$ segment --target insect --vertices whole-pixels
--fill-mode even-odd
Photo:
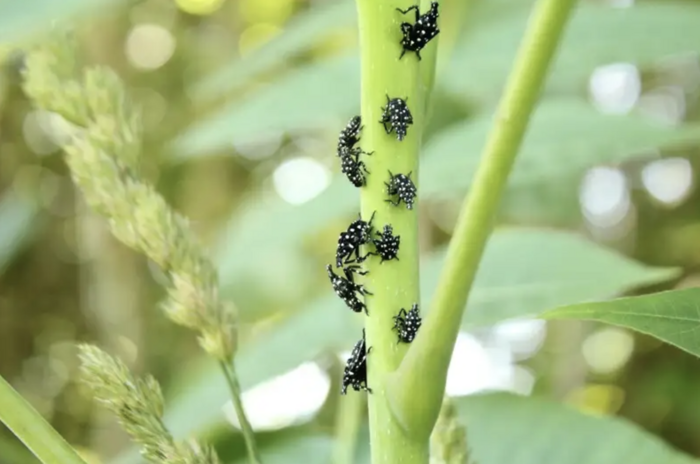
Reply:
[[[363,127],[361,124],[361,116],[355,116],[348,122],[345,128],[341,131],[338,139],[337,154],[341,157],[348,153],[350,153],[360,149],[354,147],[360,139],[360,133]]]
[[[369,221],[364,221],[359,214],[358,219],[352,222],[346,232],[341,232],[338,241],[336,256],[336,267],[341,267],[343,263],[348,264],[356,262],[359,263],[363,262],[369,254],[364,257],[360,256],[360,246],[369,243],[372,239],[372,223],[376,210],[371,216]],[[352,257],[354,253],[355,258]]]
[[[366,178],[365,174],[369,174],[369,172],[366,168],[364,162],[359,160],[359,155],[363,153],[371,156],[371,153],[364,152],[357,148],[355,149],[347,150],[341,157],[341,170],[355,187],[363,187],[366,183]]]
[[[412,172],[409,172],[408,175],[400,174],[393,175],[389,170],[390,181],[384,184],[387,186],[387,192],[389,196],[398,196],[398,200],[389,199],[384,200],[391,203],[395,206],[399,206],[402,200],[406,205],[407,209],[412,209],[417,190],[413,182],[410,178]]]
[[[383,113],[382,118],[379,122],[383,124],[386,133],[390,135],[392,131],[396,131],[397,140],[402,141],[407,133],[408,125],[413,124],[413,119],[407,104],[407,99],[395,98],[392,99],[386,94],[387,102],[386,107],[382,107]],[[389,129],[387,126],[389,124]]]
[[[437,20],[439,16],[438,7],[438,2],[431,2],[430,10],[422,15],[420,14],[418,5],[412,6],[405,10],[396,9],[404,15],[412,10],[415,11],[415,23],[402,22],[401,29],[403,37],[400,43],[403,49],[399,58],[400,60],[408,50],[415,52],[419,60],[421,60],[420,52],[430,40],[434,38],[440,31],[437,24]]]
[[[372,393],[372,391],[367,385],[367,368],[366,359],[372,348],[366,348],[365,333],[364,328],[362,334],[362,338],[355,344],[350,356],[346,363],[342,384],[341,393],[344,396],[347,392],[347,387],[350,386],[356,391],[366,390],[367,392]]]
[[[391,225],[385,225],[381,234],[377,230],[376,234],[380,237],[377,239],[373,239],[373,240],[377,253],[381,258],[381,264],[385,261],[394,259],[399,260],[397,255],[400,243],[400,236],[393,236],[393,229]]]
[[[398,315],[394,316],[395,324],[392,330],[397,330],[399,339],[399,342],[409,343],[413,341],[422,323],[422,320],[420,316],[418,304],[414,303],[410,311],[406,312],[403,308],[399,311]]]
[[[368,271],[358,271],[360,265],[352,265],[344,268],[344,277],[335,274],[330,264],[328,264],[326,269],[333,288],[338,297],[342,299],[349,308],[358,313],[364,310],[366,314],[368,314],[366,305],[358,298],[357,293],[361,295],[372,295],[372,293],[366,290],[363,285],[354,282],[354,273],[361,275],[366,275]]]

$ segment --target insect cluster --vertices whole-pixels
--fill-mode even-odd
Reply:
[[[358,276],[366,276],[369,271],[363,269],[362,264],[373,255],[382,264],[386,261],[399,260],[400,236],[394,234],[393,225],[385,224],[381,230],[375,230],[373,224],[376,212],[366,221],[360,215],[338,237],[335,266],[341,271],[335,272],[331,263],[326,266],[327,274],[336,295],[354,312],[369,315],[364,299],[374,294],[357,281]],[[361,116],[353,116],[338,136],[337,153],[340,160],[341,171],[356,188],[366,187],[370,173],[363,158],[374,154],[359,147],[363,127]],[[399,27],[403,37],[400,41],[402,49],[399,60],[409,51],[414,52],[421,61],[420,51],[440,32],[437,23],[439,15],[437,2],[432,2],[429,10],[422,15],[417,4],[405,10],[397,9],[403,16],[414,10],[414,23],[402,22]],[[382,115],[379,121],[387,135],[395,134],[397,141],[401,142],[407,137],[409,128],[414,122],[408,103],[408,98],[390,97],[387,93],[385,105],[381,107]],[[364,328],[361,339],[357,341],[346,364],[342,383],[341,394],[346,394],[348,386],[357,391],[371,391],[367,384],[367,358],[372,348],[367,347]],[[412,172],[395,174],[389,171],[385,184],[387,197],[385,201],[399,208],[403,202],[407,210],[412,210],[417,194],[417,189],[411,177]],[[398,343],[409,343],[413,341],[422,323],[418,305],[414,303],[408,312],[402,307],[394,317],[393,330],[397,331]]]

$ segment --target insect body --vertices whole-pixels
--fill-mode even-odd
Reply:
[[[340,133],[338,140],[337,154],[342,157],[345,154],[353,151],[354,150],[359,150],[359,148],[355,148],[355,146],[360,139],[360,133],[362,129],[361,120],[361,116],[352,117],[344,129]]]
[[[392,99],[386,94],[387,102],[386,107],[382,107],[383,113],[380,121],[383,125],[386,133],[391,134],[392,130],[396,132],[397,139],[401,142],[406,135],[408,129],[408,125],[413,124],[413,119],[407,104],[407,99],[395,98]],[[390,127],[386,127],[388,123]]]
[[[372,391],[367,385],[367,368],[366,359],[372,348],[366,348],[365,333],[363,328],[362,338],[355,345],[345,367],[341,390],[341,394],[344,395],[347,393],[347,387],[350,386],[356,391],[367,390],[370,394]]]
[[[376,210],[372,215],[369,221],[362,220],[360,216],[348,226],[347,231],[341,233],[338,240],[336,255],[336,267],[341,267],[343,263],[347,264],[356,262],[361,263],[369,255],[360,256],[360,246],[369,243],[372,239],[372,223]],[[354,253],[355,258],[352,258]]]
[[[395,324],[393,329],[398,331],[399,342],[409,343],[413,341],[422,323],[422,320],[420,316],[418,304],[414,303],[410,311],[406,312],[403,308],[399,311],[398,315],[394,316]]]
[[[391,203],[395,206],[399,206],[402,200],[406,205],[407,209],[412,209],[417,190],[413,182],[410,178],[412,171],[408,175],[400,174],[393,175],[389,170],[390,180],[387,184],[385,181],[388,195],[392,197],[394,196],[399,196],[395,202],[392,198],[384,200]]]
[[[411,51],[415,52],[419,60],[421,60],[420,52],[432,38],[434,38],[440,31],[437,24],[437,20],[439,16],[438,7],[438,2],[431,2],[430,10],[422,15],[420,15],[418,4],[404,10],[396,9],[403,14],[408,14],[411,10],[415,11],[415,20],[414,24],[404,22],[400,25],[403,36],[401,43],[403,49],[399,59],[401,59],[407,51]]]
[[[344,277],[335,274],[330,264],[328,264],[326,269],[333,288],[338,297],[342,299],[349,308],[358,313],[364,310],[368,315],[366,304],[358,298],[357,294],[364,295],[372,295],[372,293],[366,290],[363,285],[354,282],[354,273],[361,275],[366,275],[368,271],[357,271],[361,267],[357,265],[348,266],[344,268]]]
[[[345,154],[341,155],[341,170],[355,187],[363,187],[366,183],[366,178],[365,174],[369,174],[369,172],[366,168],[364,162],[359,160],[359,156],[363,153],[371,156],[371,153],[362,152],[358,147],[357,149],[348,150]]]
[[[397,255],[400,243],[400,236],[393,236],[393,229],[391,225],[385,225],[382,233],[376,232],[379,238],[373,240],[377,253],[381,258],[381,264],[385,261],[394,259],[399,260]]]

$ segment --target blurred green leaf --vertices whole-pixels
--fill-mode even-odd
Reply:
[[[257,141],[274,133],[343,127],[350,116],[359,110],[360,81],[359,56],[354,51],[351,55],[338,56],[284,73],[282,77],[248,93],[245,97],[225,105],[212,116],[188,129],[183,135],[172,142],[173,160],[180,160],[203,155],[235,142],[241,144]],[[202,82],[194,93],[200,97],[213,99],[219,97],[233,86],[255,73],[281,61],[286,55],[300,51],[338,27],[332,21],[343,18],[339,26],[350,25],[357,19],[352,2],[334,4],[326,8],[314,8],[297,18],[289,30],[269,44],[268,49],[225,68]],[[526,11],[520,3],[512,0],[500,0],[476,5],[469,20],[483,27],[499,19],[503,12]],[[397,37],[397,55],[400,50],[398,42],[400,33]]]
[[[602,115],[584,101],[573,99],[543,101],[534,117],[509,182],[505,204],[511,217],[530,210],[539,203],[554,204],[566,196],[576,197],[578,182],[588,168],[600,163],[612,163],[631,158],[640,152],[659,146],[672,145],[700,139],[700,126],[686,126],[679,128],[656,125],[638,116]],[[267,266],[265,258],[280,250],[298,245],[308,232],[323,226],[333,219],[356,215],[359,210],[358,192],[341,174],[336,174],[333,183],[324,193],[302,205],[291,205],[278,198],[255,198],[231,222],[231,226],[224,232],[216,256],[220,267],[222,286],[226,288],[256,266]],[[463,194],[470,185],[492,119],[491,115],[448,128],[437,135],[425,149],[420,176],[421,199],[454,198]],[[562,203],[569,214],[578,213],[569,211],[572,202]]]
[[[690,464],[698,461],[673,449],[657,437],[644,431],[635,424],[613,417],[598,417],[585,414],[567,406],[541,399],[522,397],[501,393],[465,397],[455,401],[463,421],[466,425],[472,460],[479,464],[616,464],[623,463],[648,464]]]
[[[616,115],[602,114],[584,100],[570,98],[543,101],[534,115],[509,180],[508,190],[515,196],[540,194],[538,188],[557,181],[563,177],[574,191],[576,186],[571,184],[571,175],[582,176],[588,168],[603,163],[617,163],[637,156],[641,153],[660,146],[679,145],[700,140],[700,125],[687,125],[676,127],[658,124],[638,115]],[[425,149],[425,162],[421,177],[423,195],[436,196],[453,196],[456,191],[466,191],[480,160],[480,155],[494,116],[490,116],[455,125],[435,136]]]
[[[330,33],[346,27],[352,27],[357,23],[356,4],[352,1],[342,0],[334,2],[327,2],[310,8],[305,12],[296,16],[285,28],[283,32],[255,52],[224,66],[219,70],[196,85],[193,92],[194,98],[204,100],[216,98],[227,92],[232,88],[243,83],[255,75],[278,64],[291,57],[307,50],[318,43]]]
[[[661,281],[677,276],[680,270],[648,267],[585,239],[574,233],[523,228],[498,229],[490,239],[469,300],[463,326],[469,328],[493,324],[503,320],[518,317],[535,316],[544,309],[575,302],[582,302],[616,295],[633,287]],[[443,263],[444,253],[426,260],[421,269],[421,293],[425,303],[429,302],[435,289]]]
[[[29,238],[34,225],[37,213],[36,205],[29,201],[22,199],[13,193],[7,193],[0,201],[0,273],[2,273],[10,262],[14,255],[19,251]]]
[[[696,356],[700,356],[700,338],[698,330],[700,326],[700,287],[681,290],[669,291],[641,296],[623,298],[602,302],[594,302],[570,305],[550,310],[542,314],[543,319],[580,319],[597,321],[624,327],[655,337],[684,350]]]
[[[676,271],[646,267],[568,233],[525,229],[504,229],[495,231],[489,244],[472,293],[464,323],[465,328],[474,328],[509,318],[535,315],[548,307],[565,302],[582,301],[609,296],[635,285],[657,281],[674,275]],[[328,350],[349,350],[359,334],[360,322],[332,292],[329,284],[326,295],[307,308],[257,336],[251,343],[242,346],[236,362],[243,387],[248,388],[262,381],[290,370]],[[228,399],[227,389],[218,372],[213,368],[197,376],[187,373],[186,378],[198,378],[185,386],[185,392],[170,401],[171,406],[166,416],[167,423],[176,434],[182,436],[222,420],[221,407]],[[422,291],[427,302],[431,296],[442,262],[442,255],[435,255],[424,262],[422,268]]]
[[[695,51],[700,40],[700,28],[696,27],[694,19],[700,14],[700,3],[661,1],[637,3],[627,8],[615,8],[595,2],[581,2],[567,29],[566,35],[555,60],[549,79],[548,89],[560,92],[581,90],[587,88],[586,79],[597,66],[618,62],[623,62],[647,65],[661,58],[675,53]],[[470,35],[455,49],[454,58],[441,81],[449,91],[459,94],[467,94],[475,98],[491,101],[500,94],[513,61],[520,40],[527,24],[528,14],[505,14],[501,16],[501,21],[479,28]]]
[[[45,32],[53,21],[66,19],[79,14],[86,14],[98,12],[104,13],[104,9],[120,3],[124,0],[26,0],[22,1],[10,0],[0,0],[0,42],[15,42],[23,40],[29,37],[33,34]]]
[[[289,72],[280,79],[238,101],[234,101],[219,111],[215,116],[196,125],[172,143],[177,159],[184,159],[234,143],[243,144],[255,142],[275,133],[327,128],[331,124],[344,125],[348,117],[359,109],[360,82],[359,77],[359,56],[352,55],[338,57]]]
[[[361,321],[357,319],[351,311],[345,310],[342,302],[332,294],[318,300],[306,309],[290,316],[285,320],[257,335],[254,340],[242,346],[236,358],[236,365],[242,388],[246,389],[272,377],[282,374],[330,350],[339,351],[349,349],[361,334]],[[186,390],[180,397],[176,395],[171,402],[172,406],[166,414],[166,422],[174,433],[181,436],[206,427],[216,420],[223,420],[221,409],[229,397],[227,387],[215,365],[198,378],[196,382],[188,383]]]
[[[328,435],[313,435],[287,441],[261,450],[261,458],[265,464],[285,464],[292,463],[327,464],[331,458],[331,452],[333,437]],[[247,463],[249,459],[241,459],[238,463]]]

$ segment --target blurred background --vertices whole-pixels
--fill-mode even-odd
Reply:
[[[359,193],[341,176],[335,151],[338,132],[359,109],[360,76],[355,3],[346,0],[0,0],[0,373],[91,461],[123,464],[140,462],[127,437],[77,382],[76,342],[89,341],[122,358],[137,374],[152,373],[163,386],[167,401],[167,422],[176,436],[203,435],[228,463],[246,457],[224,384],[214,364],[200,350],[193,334],[170,323],[159,310],[163,277],[154,265],[113,240],[102,219],[90,213],[72,182],[60,152],[61,119],[33,109],[20,90],[21,46],[41,38],[57,18],[76,27],[87,63],[107,64],[118,72],[143,110],[144,147],[149,178],[176,209],[188,217],[220,267],[222,292],[240,312],[240,352],[236,362],[245,392],[244,402],[265,454],[328,463],[344,361],[360,330],[360,323],[333,295],[323,267],[333,258],[338,233],[359,210]],[[532,318],[541,311],[563,304],[696,285],[700,256],[700,214],[698,189],[700,0],[581,0],[551,73],[502,204],[498,227],[486,255],[455,350],[446,393],[457,398],[491,389],[550,398],[595,414],[623,416],[687,453],[700,457],[700,361],[680,350],[626,330],[584,322],[546,322]],[[426,312],[459,207],[465,196],[533,0],[442,0],[437,74],[430,124],[426,130],[419,183],[423,306]],[[0,463],[25,464],[37,461],[0,425]],[[367,462],[366,428],[362,428],[357,462]]]

